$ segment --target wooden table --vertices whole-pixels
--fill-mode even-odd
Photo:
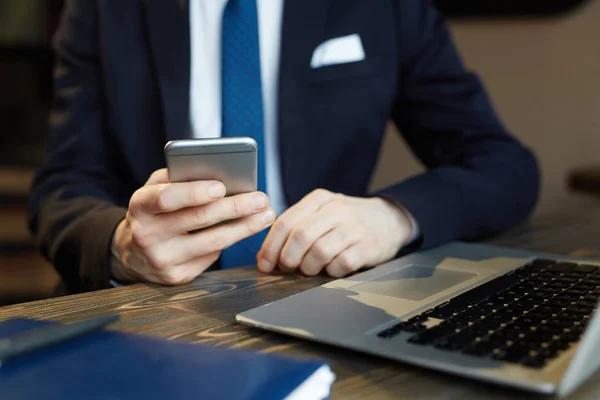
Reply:
[[[141,284],[91,293],[28,303],[0,308],[0,320],[15,317],[26,317],[67,322],[118,311],[123,319],[113,327],[117,330],[197,343],[204,343],[235,348],[245,348],[265,352],[279,352],[287,355],[324,358],[330,362],[337,376],[332,399],[385,399],[389,398],[412,399],[532,399],[532,395],[425,370],[350,351],[303,341],[238,325],[233,319],[236,313],[306,290],[329,281],[327,277],[306,278],[294,275],[266,275],[258,273],[253,267],[241,269],[211,272],[188,285],[180,287],[163,287]],[[583,256],[594,256],[600,258],[600,202],[587,199],[575,200],[559,214],[539,217],[524,225],[487,242],[494,244]],[[600,373],[573,395],[572,399],[600,399]]]

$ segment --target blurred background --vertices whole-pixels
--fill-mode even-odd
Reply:
[[[597,43],[600,33],[600,0],[438,0],[437,5],[448,18],[457,44],[468,67],[476,71],[484,82],[502,119],[510,130],[536,152],[544,173],[542,195],[536,214],[563,211],[566,199],[573,194],[574,186],[593,188],[594,167],[600,168],[600,49]],[[51,295],[59,279],[50,265],[37,255],[26,227],[27,194],[33,171],[43,161],[49,137],[47,118],[52,90],[52,62],[51,39],[59,19],[63,0],[0,0],[0,305],[45,298]],[[374,189],[418,173],[422,168],[390,125],[372,185]],[[573,181],[573,172],[585,178],[591,175],[593,179]]]
[[[33,172],[43,159],[46,146],[49,138],[47,118],[52,92],[52,62],[51,37],[58,23],[62,1],[48,0],[0,0],[0,305],[49,297],[59,280],[52,267],[36,254],[26,227],[26,215],[27,193]]]

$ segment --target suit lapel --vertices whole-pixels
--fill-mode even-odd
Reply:
[[[303,132],[298,130],[302,123],[303,116],[301,112],[305,107],[302,103],[303,99],[302,90],[305,90],[306,80],[313,52],[323,40],[325,32],[325,25],[330,0],[285,0],[282,28],[280,59],[278,108],[278,125],[280,163],[286,200],[290,205],[298,201],[303,194],[302,185],[297,182],[298,176],[293,174],[298,171],[299,164],[304,155]]]
[[[190,32],[188,0],[145,0],[147,28],[151,51],[158,78],[163,108],[163,117],[167,140],[172,140],[190,137],[189,99],[190,87]]]

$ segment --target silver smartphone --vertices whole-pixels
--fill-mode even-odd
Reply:
[[[166,143],[164,150],[170,182],[184,182],[202,180],[216,180],[221,182],[225,185],[228,196],[257,190],[257,156],[258,146],[254,139],[247,137],[232,137],[228,138],[196,139],[176,140]]]

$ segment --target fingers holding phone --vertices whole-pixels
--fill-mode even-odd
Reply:
[[[223,198],[203,205],[190,207],[179,210],[159,216],[162,221],[165,228],[162,232],[163,235],[167,236],[177,233],[193,232],[211,227],[222,223],[225,221],[231,221],[265,211],[269,208],[269,199],[264,193],[258,192],[243,194]]]
[[[198,276],[217,260],[222,250],[271,226],[275,219],[275,213],[270,207],[268,198],[264,193],[256,192],[256,161],[255,150],[243,143],[241,150],[250,149],[252,154],[234,158],[230,140],[222,140],[228,146],[225,153],[218,153],[224,146],[218,146],[211,151],[198,154],[198,147],[202,142],[188,140],[197,148],[182,147],[184,159],[179,159],[181,153],[167,155],[168,171],[164,169],[155,172],[144,186],[132,195],[126,218],[117,227],[111,249],[115,257],[111,272],[114,278],[121,281],[148,281],[156,283],[173,285],[187,283]],[[195,174],[198,179],[189,181],[171,182],[168,177],[187,175]],[[221,174],[222,181],[213,178],[215,171]],[[229,186],[233,187],[234,195],[228,196]],[[215,154],[227,155],[214,158]]]
[[[216,261],[223,249],[270,226],[276,217],[270,208],[267,196],[258,192],[242,194],[224,198],[225,190],[215,190],[216,187],[224,188],[223,184],[215,181],[198,181],[181,183],[162,183],[147,185],[140,189],[132,196],[126,218],[119,225],[114,236],[112,250],[119,262],[114,265],[112,273],[115,278],[121,281],[147,281],[168,285],[187,283],[202,273]],[[225,225],[220,223],[233,220]]]

